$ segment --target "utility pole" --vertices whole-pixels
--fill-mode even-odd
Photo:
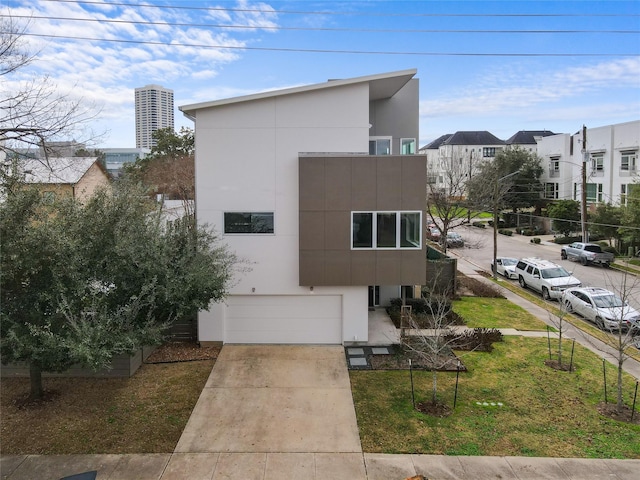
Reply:
[[[587,162],[588,158],[587,145],[587,129],[585,125],[583,125],[582,132],[582,151],[583,159],[581,176],[582,174],[581,199],[581,220],[582,242],[588,242],[587,215],[587,190],[586,192],[587,184]]]

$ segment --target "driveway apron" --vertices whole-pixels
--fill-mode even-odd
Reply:
[[[176,453],[212,453],[216,452],[259,453],[362,453],[343,347],[337,346],[262,345],[224,345],[175,450]]]

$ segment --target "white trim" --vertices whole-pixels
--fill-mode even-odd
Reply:
[[[422,211],[406,210],[397,211],[352,211],[350,225],[350,242],[351,250],[421,250],[423,241],[423,222]],[[354,241],[353,235],[354,231],[354,214],[372,214],[372,220],[371,224],[372,229],[371,233],[372,245],[376,242],[377,236],[377,214],[395,214],[396,230],[396,247],[380,247],[376,246],[368,247],[354,247],[353,243]],[[401,230],[402,214],[418,214],[418,222],[416,227],[419,231],[419,237],[417,245],[412,247],[401,247]]]

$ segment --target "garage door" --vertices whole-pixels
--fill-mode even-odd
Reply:
[[[230,296],[226,299],[225,330],[225,343],[267,343],[302,344],[342,344],[342,304],[340,296],[311,295],[307,296],[252,296]]]

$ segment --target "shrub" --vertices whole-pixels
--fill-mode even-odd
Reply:
[[[450,311],[452,307],[450,301],[444,297],[436,295],[432,295],[427,298],[411,298],[405,299],[405,304],[411,307],[412,314],[417,315],[427,314],[432,315],[438,313],[445,313]],[[391,310],[395,310],[400,311],[402,304],[402,298],[394,298],[390,300],[391,306]]]
[[[535,237],[531,239],[530,242],[535,244],[539,244],[541,243],[541,239],[539,237]]]
[[[581,237],[577,236],[560,236],[562,237],[557,237],[553,240],[556,244],[563,245],[573,243],[579,241],[580,241]]]
[[[502,334],[498,329],[492,328],[475,328],[467,330],[459,334],[454,334],[447,336],[446,340],[452,349],[465,350],[485,351],[489,352],[493,349],[492,344],[495,342],[500,342],[504,340]]]
[[[478,297],[493,298],[505,298],[500,292],[494,285],[490,283],[486,283],[477,279],[465,276],[459,277],[459,284],[464,287],[470,290],[474,295]]]
[[[481,228],[485,228],[486,226],[487,225],[483,222],[479,221],[476,221],[471,224],[475,227]]]
[[[613,256],[619,256],[619,253],[614,246],[611,246],[607,244],[607,245],[602,246],[602,250],[605,252],[612,253],[615,255]]]
[[[510,236],[514,235],[512,230],[504,229],[499,229],[498,232],[499,233],[503,235]]]

